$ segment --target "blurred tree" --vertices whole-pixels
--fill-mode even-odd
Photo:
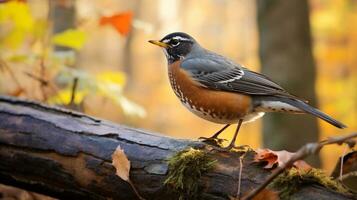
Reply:
[[[75,28],[75,1],[73,0],[51,0],[49,1],[50,7],[50,11],[49,15],[53,23],[52,26],[53,30],[53,34],[59,33],[71,28]],[[72,49],[67,47],[59,46],[56,45],[55,48],[56,51],[73,51]]]
[[[132,64],[133,54],[133,40],[135,36],[136,32],[137,31],[133,28],[131,28],[126,38],[124,46],[122,61],[123,70],[127,75],[128,78],[126,88],[128,90],[130,90],[133,83],[132,80],[133,75],[134,77],[134,68]],[[134,6],[133,12],[135,15],[136,16],[140,15],[141,10],[142,6],[142,0],[137,0]]]
[[[309,9],[307,0],[257,0],[257,8],[260,44],[260,48],[259,52],[262,66],[262,72],[282,85],[293,94],[303,98],[309,101],[311,105],[316,106],[315,81],[316,72],[312,52],[312,47],[310,35],[309,13]],[[316,118],[310,116],[302,115],[270,114],[263,119],[263,139],[264,145],[272,149],[284,149],[292,151],[296,150],[305,143],[318,140],[318,127]],[[321,165],[318,157],[310,158],[310,162],[316,166]]]

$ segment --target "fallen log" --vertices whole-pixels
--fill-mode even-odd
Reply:
[[[180,195],[163,184],[167,176],[169,169],[167,161],[179,151],[190,147],[199,148],[206,148],[206,144],[187,140],[175,139],[123,126],[75,112],[34,102],[4,96],[0,96],[0,183],[14,186],[62,199],[133,199],[137,198],[129,184],[116,176],[111,156],[119,144],[131,162],[130,176],[133,183],[141,195],[147,199],[178,199]],[[200,189],[199,199],[226,199],[237,196],[240,173],[240,160],[241,152],[233,152],[225,153],[214,151],[210,154],[217,160],[213,168],[203,175],[198,182]],[[244,155],[240,189],[242,195],[261,184],[271,172],[253,162],[254,152],[250,151]],[[353,197],[339,193],[313,183],[305,185],[291,197],[298,199],[353,199]]]

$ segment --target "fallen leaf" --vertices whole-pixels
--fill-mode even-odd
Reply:
[[[118,146],[112,155],[112,164],[115,168],[116,170],[116,174],[122,179],[127,182],[130,182],[129,177],[130,166],[130,162],[125,154],[123,148],[122,150],[120,146]]]
[[[119,33],[122,35],[126,36],[130,31],[132,22],[133,14],[131,11],[126,11],[128,12],[124,12],[110,16],[103,16],[100,20],[100,25],[104,25],[109,24],[113,26],[117,31]]]
[[[256,162],[267,162],[267,164],[263,167],[269,169],[275,167],[273,166],[277,163],[278,157],[274,152],[268,149],[257,149],[256,154],[254,160]]]
[[[275,151],[268,149],[258,149],[254,159],[255,162],[266,162],[266,164],[263,168],[270,169],[274,167],[281,166],[282,164],[287,162],[295,153],[289,152],[284,150],[280,151]],[[299,160],[295,162],[294,162],[293,166],[299,169],[306,170],[312,169],[311,168],[311,166],[304,161],[303,160]]]
[[[75,29],[68,29],[60,33],[55,34],[52,39],[52,42],[57,45],[61,46],[68,47],[78,50],[82,48],[84,44],[86,39],[86,35],[84,31],[79,30]]]

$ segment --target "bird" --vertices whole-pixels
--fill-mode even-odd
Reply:
[[[170,83],[174,92],[184,106],[194,114],[204,119],[214,123],[225,124],[220,130],[210,137],[205,139],[217,140],[219,135],[232,124],[237,124],[234,135],[228,146],[221,148],[228,151],[234,147],[238,133],[242,124],[251,122],[261,117],[266,113],[275,112],[294,114],[307,113],[319,118],[336,127],[341,129],[347,126],[315,108],[309,105],[307,101],[289,93],[281,86],[263,74],[248,69],[248,68],[212,51],[205,49],[192,37],[188,34],[183,32],[175,32],[167,35],[160,40],[149,40],[149,42],[162,48],[166,56],[168,64],[168,74]]]

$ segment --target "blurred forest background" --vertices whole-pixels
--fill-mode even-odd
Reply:
[[[197,138],[201,136],[209,136],[222,127],[196,117],[183,107],[172,92],[168,81],[165,57],[162,51],[146,42],[150,39],[161,39],[164,35],[176,31],[187,32],[197,39],[203,46],[230,58],[253,70],[262,71],[270,76],[292,93],[310,100],[322,110],[348,125],[348,129],[342,131],[324,122],[305,115],[288,117],[297,123],[284,122],[288,115],[275,114],[265,118],[264,127],[261,120],[243,126],[238,137],[238,144],[247,144],[255,148],[266,146],[275,150],[285,149],[294,150],[306,142],[357,130],[357,0],[324,0],[296,1],[204,0],[200,1],[178,0],[32,0],[12,1],[0,0],[0,94],[16,96],[63,106],[129,126],[152,131],[179,138]],[[334,167],[338,158],[344,152],[344,148],[334,146],[323,149],[321,156],[322,167],[330,172]],[[234,130],[233,126],[222,137],[231,138]],[[293,34],[300,31],[302,26],[302,34]],[[320,164],[316,158],[313,163]],[[286,49],[292,49],[293,55]],[[299,122],[306,118],[306,123]]]

